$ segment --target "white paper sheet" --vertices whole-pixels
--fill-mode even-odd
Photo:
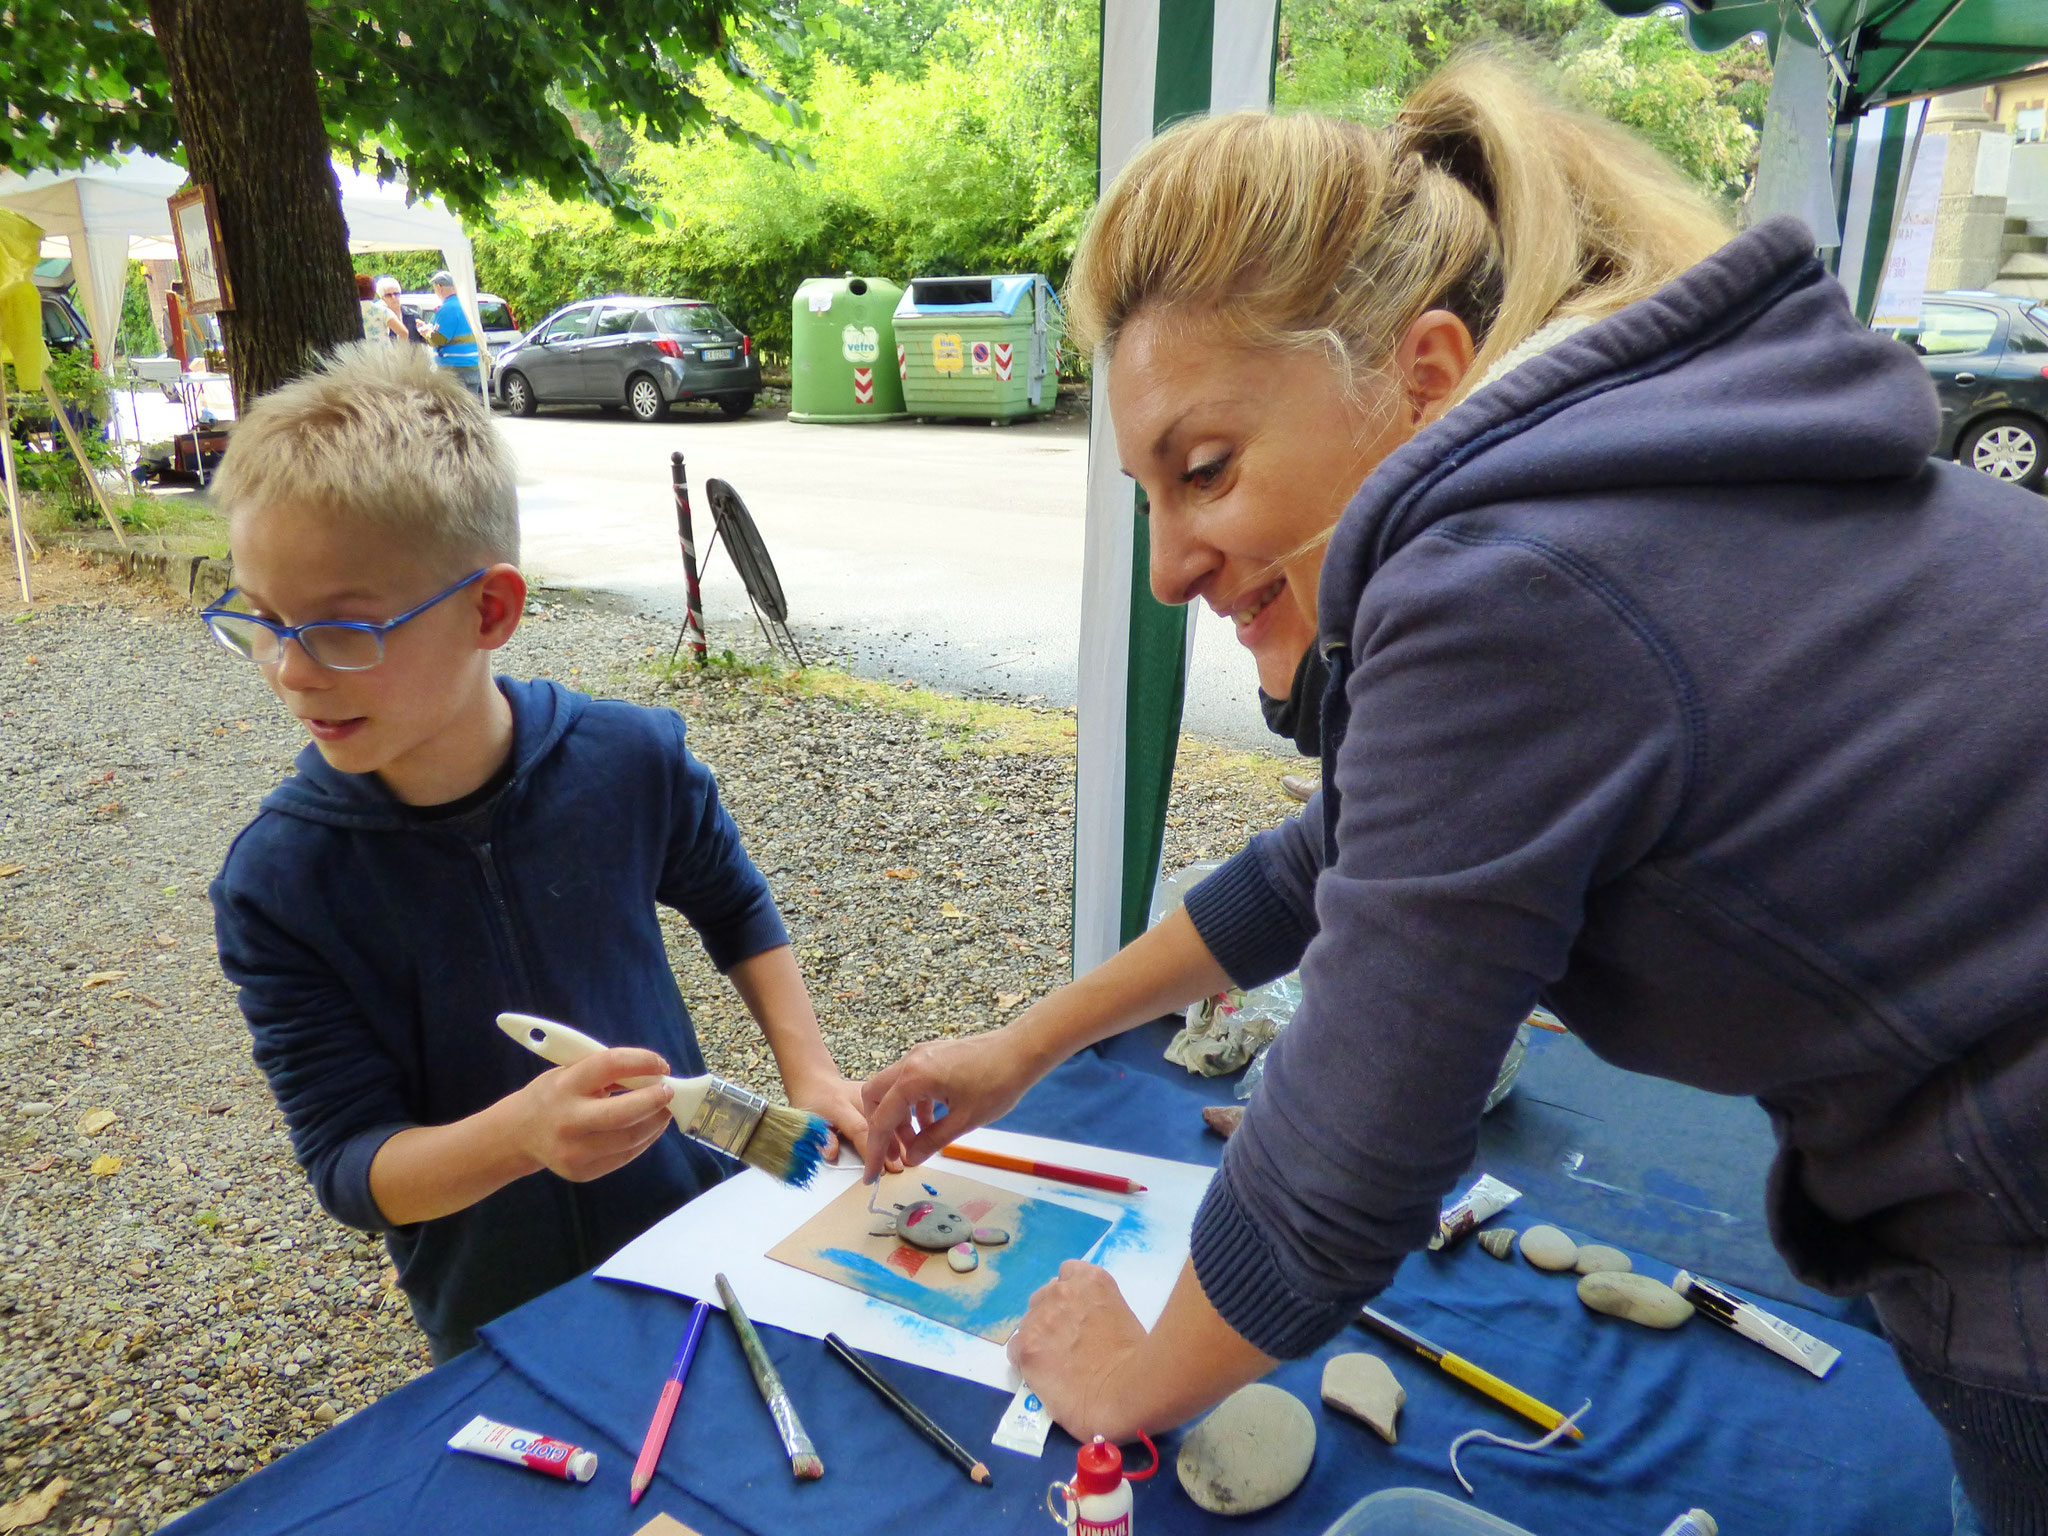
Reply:
[[[793,1189],[752,1168],[700,1196],[626,1246],[596,1271],[599,1278],[649,1286],[719,1305],[712,1276],[724,1272],[750,1319],[816,1338],[833,1331],[858,1348],[1010,1392],[1020,1383],[1002,1347],[768,1258],[765,1253],[861,1176],[849,1154],[846,1167],[823,1167],[809,1189]],[[1145,1194],[1122,1196],[978,1165],[948,1162],[944,1165],[993,1185],[1086,1210],[1115,1223],[1089,1258],[1109,1270],[1135,1313],[1148,1328],[1156,1322],[1186,1259],[1193,1218],[1214,1171],[1206,1167],[984,1128],[963,1139],[971,1146],[1128,1177],[1148,1186]]]

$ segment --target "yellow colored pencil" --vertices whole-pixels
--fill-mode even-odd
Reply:
[[[1371,1308],[1363,1308],[1358,1319],[1359,1325],[1415,1352],[1454,1378],[1460,1380],[1549,1432],[1564,1424],[1567,1416],[1469,1361],[1438,1346]],[[1584,1434],[1574,1424],[1568,1432],[1574,1439],[1584,1440]]]

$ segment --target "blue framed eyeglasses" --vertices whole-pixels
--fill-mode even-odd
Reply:
[[[308,657],[323,668],[339,671],[361,671],[373,668],[383,661],[386,635],[483,577],[488,567],[473,572],[401,615],[382,622],[335,620],[288,626],[227,607],[240,593],[232,588],[199,615],[217,642],[230,653],[259,665],[275,664],[282,658],[284,643],[296,640]]]

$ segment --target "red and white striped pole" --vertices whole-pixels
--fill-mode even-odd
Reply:
[[[686,619],[685,632],[691,636],[691,646],[695,660],[700,667],[707,662],[707,648],[691,512],[684,455],[679,450],[671,455],[672,474],[679,538],[686,582]]]

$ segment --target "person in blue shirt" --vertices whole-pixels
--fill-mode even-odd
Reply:
[[[490,654],[512,638],[525,608],[511,459],[483,405],[418,349],[360,342],[245,411],[213,487],[228,522],[239,589],[204,615],[217,641],[261,673],[313,740],[233,845],[211,890],[222,967],[238,988],[254,1048],[321,1205],[344,1223],[385,1234],[403,1288],[438,1361],[468,1348],[483,1323],[589,1268],[738,1165],[671,1130],[666,1085],[614,1092],[636,1075],[704,1073],[704,1060],[666,955],[657,904],[682,913],[763,1029],[791,1103],[822,1115],[857,1148],[865,1142],[857,1088],[843,1080],[822,1037],[778,909],[674,711],[591,699],[555,683],[494,677]],[[572,1067],[550,1068],[495,1027],[501,1010],[567,1021],[613,1047]]]
[[[444,269],[433,274],[431,285],[438,302],[428,339],[435,347],[437,361],[480,395],[486,394],[480,368],[476,335],[459,299],[452,274]]]

